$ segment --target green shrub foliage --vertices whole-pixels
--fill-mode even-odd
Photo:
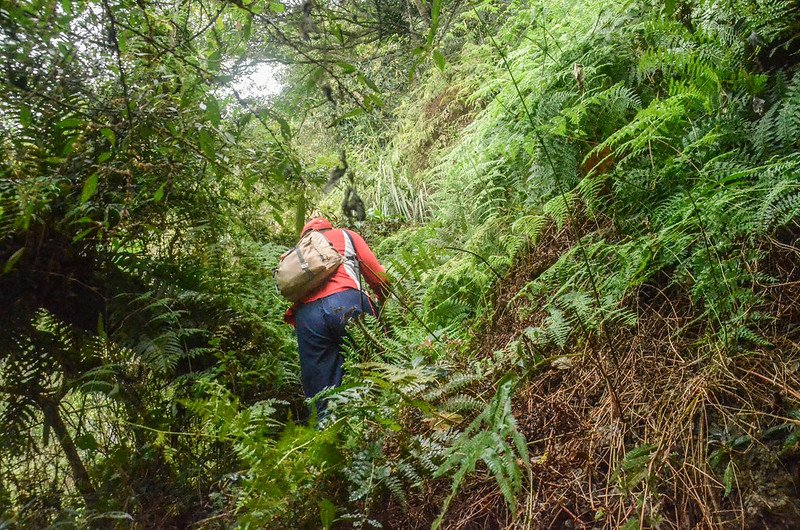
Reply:
[[[796,339],[775,336],[781,318],[770,292],[794,283],[800,225],[800,137],[799,10],[795,1],[578,2],[366,2],[194,1],[168,6],[145,1],[13,0],[0,8],[0,357],[0,528],[110,525],[272,528],[397,527],[397,512],[436,503],[424,523],[445,528],[466,485],[475,480],[495,488],[507,524],[523,524],[534,487],[532,443],[516,411],[522,391],[557,359],[585,359],[601,369],[620,366],[620,342],[635,334],[642,315],[636,302],[645,286],[676,298],[693,320],[670,339],[690,346],[685,356],[711,372],[766,350],[791,360]],[[270,273],[306,218],[319,212],[362,232],[388,269],[393,292],[377,319],[353,321],[345,348],[345,383],[322,394],[332,414],[317,426],[301,396],[296,344]],[[629,508],[612,523],[658,526],[659,510],[643,500],[659,489],[659,465],[679,459],[653,439],[624,439],[608,488]],[[737,495],[737,457],[755,434],[703,434],[708,477],[717,476],[719,500]],[[282,64],[280,95],[252,94],[243,78],[256,64]],[[791,411],[765,411],[774,421],[764,437],[780,437],[781,459],[794,451],[796,406]],[[346,218],[338,210],[347,188],[366,201],[365,221]],[[775,258],[776,248],[790,253],[789,266]]]

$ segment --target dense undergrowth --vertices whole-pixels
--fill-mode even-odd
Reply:
[[[395,454],[386,464],[406,484],[424,484],[426,491],[410,501],[415,526],[428,527],[438,512],[424,507],[458,504],[445,519],[447,527],[561,526],[698,527],[716,526],[791,527],[798,511],[794,427],[797,349],[796,321],[798,165],[792,30],[792,10],[772,4],[751,8],[700,4],[668,16],[633,4],[589,6],[565,2],[515,10],[496,34],[485,26],[486,12],[480,9],[463,16],[480,27],[439,79],[427,82],[441,92],[428,100],[442,111],[422,118],[459,124],[448,112],[449,97],[471,112],[470,123],[427,157],[434,162],[419,177],[432,186],[427,227],[403,233],[381,244],[417,301],[428,327],[442,340],[405,344],[408,368],[424,360],[449,374],[435,383],[421,377],[414,397],[436,408],[416,407],[433,425],[452,423],[457,433],[432,476],[452,476],[451,492],[405,476]],[[397,149],[431,148],[439,133],[422,130],[415,145],[399,134]],[[388,476],[385,483],[400,505],[409,502]],[[772,34],[771,43],[754,49],[752,35]],[[444,435],[434,427],[420,433],[437,439]],[[391,527],[404,517],[398,507]]]
[[[138,57],[161,62],[162,84],[150,84],[143,64],[131,63],[115,98],[105,99],[91,69],[59,80],[73,103],[53,109],[44,78],[29,93],[15,85],[0,109],[4,129],[0,214],[4,330],[0,355],[0,527],[108,524],[139,527],[364,528],[792,528],[799,517],[800,319],[800,76],[796,75],[800,12],[792,2],[546,2],[431,3],[428,19],[401,13],[419,33],[391,25],[391,38],[343,49],[297,45],[275,51],[294,58],[283,94],[268,105],[210,87],[206,67],[231,75],[217,55],[254,53],[248,46],[277,37],[246,28],[281,23],[258,10],[227,11],[218,35],[159,58],[158,38],[175,38],[166,13],[150,13],[151,37],[139,39]],[[304,424],[295,348],[268,271],[293,238],[293,226],[314,210],[348,223],[338,212],[346,182],[356,185],[369,210],[365,221],[355,223],[391,273],[395,293],[379,319],[353,323],[343,386],[326,393],[334,419],[322,430]],[[301,16],[296,43],[315,42],[305,31],[326,33],[334,44],[355,36]],[[326,168],[337,163],[343,148],[352,172],[328,196],[321,191]],[[113,46],[102,51],[112,72],[117,59],[126,53]],[[183,28],[189,38],[206,24]]]

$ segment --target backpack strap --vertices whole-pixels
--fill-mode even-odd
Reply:
[[[308,264],[303,257],[302,254],[296,246],[294,249],[294,251],[296,254],[301,265],[301,268],[304,272],[306,276],[310,279],[312,275],[309,269],[309,265]]]
[[[344,228],[342,231],[345,237],[345,261],[344,266],[349,276],[354,279],[360,293],[360,300],[361,312],[365,313],[364,306],[365,308],[364,298],[367,297],[367,306],[371,308],[373,307],[369,297],[363,288],[361,278],[360,262],[358,258],[352,238]]]
[[[342,232],[344,236],[344,251],[345,263],[343,264],[348,275],[356,284],[359,290],[363,291],[361,280],[360,265],[352,238],[347,230],[343,229]]]

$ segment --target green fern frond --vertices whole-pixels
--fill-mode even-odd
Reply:
[[[440,526],[451,502],[467,474],[473,472],[478,461],[483,461],[491,471],[505,499],[513,511],[516,504],[516,496],[521,486],[521,473],[517,457],[525,464],[529,466],[527,445],[517,427],[511,411],[511,394],[515,383],[511,376],[505,376],[498,384],[497,393],[484,410],[459,436],[448,451],[445,459],[434,476],[443,476],[455,470],[451,491],[444,503],[440,514],[432,526],[434,529]],[[513,448],[509,443],[509,438],[514,444]]]
[[[547,219],[545,216],[537,215],[526,215],[514,221],[511,228],[514,233],[516,233],[527,236],[531,240],[531,244],[535,246],[539,236],[547,223]]]
[[[574,192],[568,192],[562,195],[557,195],[544,204],[543,209],[543,213],[551,218],[556,224],[559,230],[562,229],[571,211],[574,211],[576,199]]]

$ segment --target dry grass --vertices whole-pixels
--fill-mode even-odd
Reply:
[[[724,351],[707,338],[710,330],[685,292],[669,284],[667,274],[642,288],[626,303],[638,313],[637,329],[609,330],[619,362],[613,367],[606,342],[591,338],[577,339],[568,347],[571,363],[553,363],[549,369],[531,378],[515,397],[514,412],[534,458],[516,513],[510,514],[489,473],[478,472],[466,484],[451,507],[444,527],[452,529],[493,528],[618,528],[630,521],[633,528],[796,528],[800,517],[800,478],[797,454],[781,449],[788,430],[770,435],[768,429],[784,424],[798,425],[787,413],[800,406],[800,251],[777,241],[770,249],[763,269],[781,282],[777,285],[758,287],[767,302],[764,309],[778,318],[761,332],[775,345],[747,351]],[[565,233],[555,234],[552,227],[546,237],[553,243],[522,259],[498,288],[496,310],[479,344],[486,353],[503,347],[525,327],[540,325],[545,313],[520,310],[528,301],[507,302],[520,287],[547,269],[570,244]],[[388,528],[427,528],[435,517],[450,484],[442,481],[412,500],[408,511],[390,506],[385,520]],[[624,471],[626,453],[645,444],[653,447],[637,467]],[[609,392],[609,382],[623,407],[621,416],[615,412]],[[596,360],[603,363],[610,382],[603,379]],[[713,468],[714,455],[721,455]],[[638,471],[640,481],[631,480]]]

